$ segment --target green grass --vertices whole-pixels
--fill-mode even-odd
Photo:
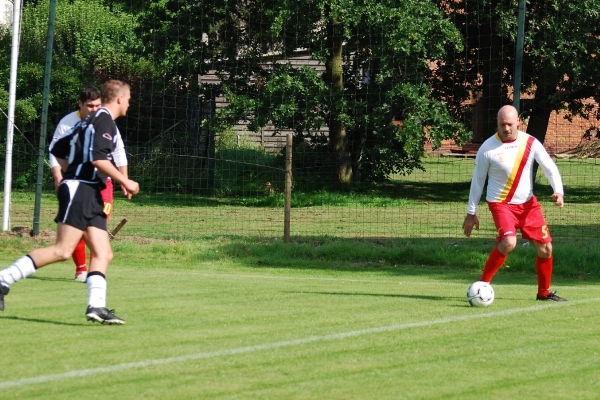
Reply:
[[[253,399],[422,399],[537,398],[542,393],[557,399],[596,399],[599,386],[597,340],[600,287],[597,278],[573,279],[557,275],[553,286],[571,301],[565,304],[535,303],[535,276],[532,270],[517,272],[504,269],[495,278],[496,301],[488,308],[470,308],[465,297],[466,287],[480,275],[473,265],[424,266],[396,259],[391,245],[359,241],[352,246],[325,239],[285,246],[275,241],[257,242],[221,239],[195,242],[136,241],[119,239],[113,243],[116,257],[109,270],[108,305],[127,321],[126,326],[103,326],[85,322],[84,313],[87,297],[85,286],[72,280],[72,262],[59,263],[39,270],[33,277],[14,285],[6,299],[6,310],[0,314],[2,329],[2,373],[0,382],[3,398],[42,399],[211,399],[230,398]],[[5,237],[0,262],[5,265],[46,240]]]
[[[468,240],[461,233],[473,159],[425,159],[426,172],[417,171],[383,185],[346,193],[294,193],[291,243],[282,243],[283,215],[278,194],[261,198],[222,198],[144,193],[128,202],[117,195],[111,227],[123,218],[129,219],[113,244],[115,259],[108,274],[108,306],[127,321],[126,326],[101,326],[85,322],[84,314],[87,299],[86,286],[73,281],[72,261],[40,269],[34,276],[13,286],[0,317],[3,343],[0,382],[3,398],[42,399],[219,399],[223,398],[262,399],[528,399],[532,398],[595,399],[600,388],[597,336],[600,304],[599,181],[599,165],[595,160],[559,161],[567,192],[565,209],[551,207],[547,182],[540,178],[536,191],[542,203],[554,237],[554,288],[571,301],[565,304],[535,303],[534,248],[519,243],[493,281],[497,299],[490,308],[469,308],[465,298],[466,287],[480,276],[482,266],[493,245],[494,227],[485,205],[480,211],[481,229]],[[1,234],[0,268],[36,248],[53,242],[56,195],[47,192],[42,199],[40,236],[33,238]],[[11,213],[12,226],[31,226],[34,197],[32,192],[14,192]]]

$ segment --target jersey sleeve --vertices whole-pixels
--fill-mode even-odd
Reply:
[[[485,154],[480,147],[475,160],[475,165],[471,182],[467,211],[468,214],[475,215],[478,207],[486,180],[489,167],[489,163]]]
[[[553,189],[554,193],[564,195],[564,190],[561,176],[557,166],[545,149],[543,145],[536,139],[534,142],[533,147],[535,160],[538,162],[550,184]]]
[[[68,118],[68,116],[61,120],[56,128],[49,146],[49,157],[50,167],[52,168],[56,167],[60,167],[56,158],[51,151],[55,145],[57,141],[69,133],[72,129],[73,124],[68,124],[64,123]]]
[[[126,166],[128,165],[128,162],[124,145],[120,132],[117,127],[117,133],[116,138],[115,149],[112,154],[113,161],[117,167]]]
[[[110,160],[110,154],[114,151],[114,146],[113,142],[116,131],[114,123],[108,114],[102,114],[93,124],[94,133],[90,150],[90,161],[106,160]]]
[[[74,134],[73,129],[67,133],[69,134],[64,135],[58,139],[53,141],[50,146],[50,151],[51,161],[53,157],[57,167],[60,166],[56,160],[56,158],[64,159],[68,159],[71,151],[71,141]],[[51,167],[55,166],[51,164]]]

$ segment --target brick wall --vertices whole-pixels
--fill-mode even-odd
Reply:
[[[588,121],[580,117],[573,118],[573,122],[570,122],[564,118],[564,113],[559,113],[553,112],[550,118],[549,124],[546,137],[544,144],[549,153],[553,154],[557,153],[561,153],[574,148],[582,142],[582,136],[589,127],[592,122],[599,126],[600,124],[598,120],[592,121]]]
[[[600,127],[600,121],[595,119],[589,121],[579,117],[572,118],[572,122],[564,118],[565,112],[553,112],[550,117],[544,145],[550,154],[559,154],[575,148],[582,142],[582,137],[585,132],[592,124]],[[474,143],[468,143],[463,146],[457,146],[454,141],[443,141],[441,147],[434,151],[428,143],[426,150],[428,154],[464,154],[469,155],[476,154],[479,145]],[[526,131],[527,127],[522,123],[518,129]]]

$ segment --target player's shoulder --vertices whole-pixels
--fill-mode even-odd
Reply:
[[[99,122],[103,122],[107,120],[108,119],[112,119],[110,113],[107,109],[101,107],[87,116],[84,120],[85,121],[89,124],[93,125]]]
[[[77,111],[74,111],[70,113],[61,118],[56,127],[62,130],[66,130],[69,129],[75,125],[80,119],[79,115]]]
[[[112,122],[112,116],[110,112],[107,108],[103,107],[100,107],[95,113],[96,118],[101,118],[105,119],[106,118],[110,118]]]
[[[497,134],[494,134],[483,142],[480,147],[478,151],[478,153],[484,154],[497,148],[501,146],[502,146],[502,142],[499,138]]]

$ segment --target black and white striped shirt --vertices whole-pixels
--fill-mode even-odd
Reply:
[[[99,108],[98,110],[76,124],[71,131],[54,143],[50,151],[53,156],[68,160],[68,167],[63,175],[63,179],[72,179],[95,184],[99,184],[104,188],[107,177],[101,173],[93,166],[92,161],[105,160],[112,161],[112,152],[114,151],[118,135],[118,129],[109,111],[105,108]]]

